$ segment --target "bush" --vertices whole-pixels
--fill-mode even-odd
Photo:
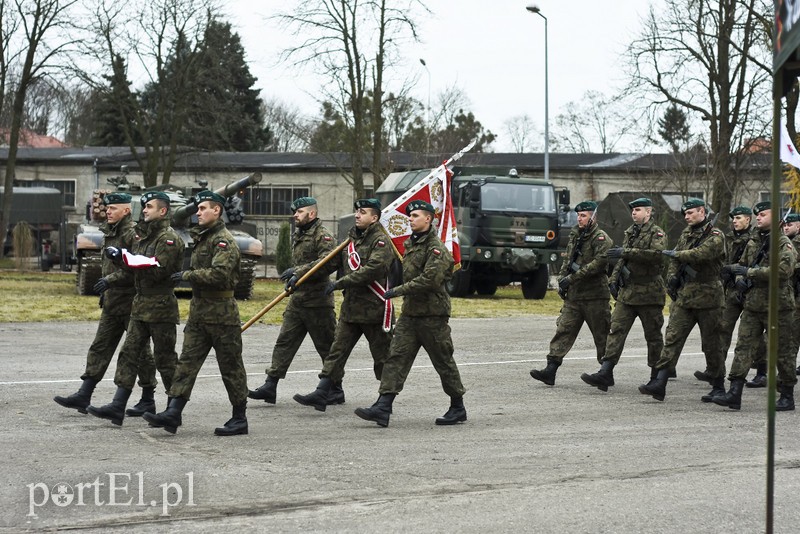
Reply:
[[[278,273],[281,273],[292,266],[292,255],[290,233],[290,227],[289,223],[283,223],[280,228],[278,241],[276,251],[276,268]]]
[[[12,242],[13,252],[17,269],[20,269],[27,265],[26,260],[34,254],[33,239],[33,233],[31,227],[27,222],[22,221],[15,225],[12,231]]]

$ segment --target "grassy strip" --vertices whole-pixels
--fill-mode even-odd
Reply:
[[[96,296],[80,296],[76,294],[75,273],[53,273],[5,271],[0,274],[0,322],[97,321],[101,313]],[[518,286],[498,288],[497,294],[492,297],[476,297],[461,299],[452,299],[452,316],[460,318],[486,318],[528,315],[558,315],[561,305],[561,300],[554,291],[548,291],[546,298],[542,300],[525,300]],[[284,290],[283,285],[276,280],[257,280],[254,289],[254,297],[247,301],[239,301],[239,307],[242,321],[247,321]],[[280,324],[286,303],[285,298],[259,321],[265,324]],[[183,320],[188,316],[189,298],[179,298],[180,315]],[[336,293],[337,310],[342,300],[341,292]],[[403,299],[397,299],[395,303],[399,310]]]

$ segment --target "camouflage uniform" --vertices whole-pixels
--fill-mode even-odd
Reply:
[[[800,348],[800,247],[800,234],[797,234],[791,241],[796,253],[796,263],[794,273],[791,281],[794,292],[795,300],[795,304],[794,319],[792,324],[793,338],[793,351],[795,356]],[[800,374],[800,369],[798,369],[796,374]]]
[[[341,383],[344,375],[344,368],[348,358],[360,337],[364,335],[368,341],[371,354],[374,361],[374,372],[376,379],[380,380],[384,363],[388,355],[392,334],[383,330],[385,303],[370,290],[369,285],[373,280],[385,285],[391,264],[394,258],[394,251],[380,223],[376,221],[362,232],[355,227],[350,230],[349,235],[361,260],[360,269],[352,270],[348,263],[348,254],[346,250],[336,258],[330,261],[320,269],[328,274],[338,270],[340,274],[344,273],[335,283],[335,289],[344,289],[344,298],[329,355],[324,361],[323,369],[318,376],[321,378],[329,377],[335,385]]]
[[[113,286],[126,278],[133,278],[136,291],[131,310],[131,318],[124,346],[118,360],[115,382],[117,386],[128,390],[132,389],[136,376],[136,358],[128,355],[138,354],[152,338],[155,364],[166,390],[170,389],[178,357],[175,351],[176,335],[176,326],[179,322],[179,310],[170,275],[180,270],[183,263],[184,243],[170,225],[169,217],[162,219],[138,223],[135,228],[137,234],[130,253],[156,258],[161,266],[138,269],[126,268],[109,275],[109,281]]]
[[[648,366],[654,367],[663,349],[662,329],[664,321],[663,309],[665,302],[664,282],[661,276],[662,264],[662,252],[666,247],[666,239],[664,231],[649,220],[640,227],[633,225],[625,231],[625,246],[611,276],[612,283],[618,284],[619,291],[612,317],[603,360],[618,363],[628,334],[636,318],[640,318],[648,349]]]
[[[686,340],[695,325],[699,326],[701,337],[701,346],[706,358],[708,373],[711,378],[723,377],[725,359],[721,349],[718,332],[723,301],[723,294],[720,272],[725,254],[725,242],[722,232],[714,228],[710,228],[713,222],[707,220],[693,227],[688,225],[682,232],[675,249],[677,255],[671,260],[667,278],[673,280],[682,264],[686,264],[696,272],[695,278],[686,280],[678,290],[677,299],[671,306],[669,321],[666,330],[664,348],[655,369],[675,368]]]
[[[395,295],[404,297],[401,315],[397,323],[388,358],[385,364],[379,390],[380,395],[401,392],[420,347],[424,348],[439,376],[445,393],[451,397],[462,397],[465,392],[453,354],[454,350],[448,322],[451,310],[450,298],[445,289],[445,282],[451,278],[454,264],[454,259],[433,230],[424,234],[414,235],[404,243],[405,250],[403,264],[403,283],[394,289]]]
[[[287,371],[306,335],[310,335],[315,347],[323,362],[328,358],[336,326],[333,295],[324,295],[324,291],[329,280],[329,274],[321,270],[295,288],[284,311],[281,329],[273,349],[271,366],[265,371],[268,375],[280,379],[285,378]],[[335,247],[334,239],[319,219],[315,219],[304,228],[298,228],[293,237],[292,258],[296,276],[300,278],[312,267],[313,263],[329,254]]]
[[[211,349],[214,349],[221,376],[232,405],[239,406],[246,402],[248,392],[245,371],[242,359],[242,343],[240,317],[237,303],[233,295],[239,279],[240,251],[234,239],[221,219],[207,227],[196,227],[191,230],[194,244],[191,260],[191,269],[183,272],[182,279],[189,282],[192,287],[192,298],[184,332],[183,348],[168,396],[189,400],[196,378]]]
[[[95,338],[88,351],[86,367],[81,379],[102,380],[130,319],[131,307],[135,292],[132,279],[126,277],[108,288],[101,296],[102,311]],[[131,215],[127,215],[115,225],[104,223],[99,227],[104,235],[103,248],[112,247],[130,249],[135,237],[134,226]],[[131,357],[138,365],[139,386],[143,388],[154,388],[157,384],[152,353],[148,343],[143,350]],[[102,253],[102,276],[108,278],[120,268]]]
[[[764,240],[770,240],[770,232],[759,232],[758,237],[750,240],[738,264],[748,266],[747,279],[752,281],[752,287],[746,292],[734,355],[729,375],[731,381],[744,379],[749,371],[754,355],[754,347],[757,347],[768,327],[769,277],[769,253],[767,244],[767,251],[757,266],[753,266]],[[797,351],[793,349],[793,327],[795,308],[794,287],[790,284],[796,265],[796,253],[794,247],[788,237],[781,235],[779,239],[779,261],[778,272],[779,276],[778,353],[778,386],[793,386],[797,381],[795,372]]]
[[[607,234],[592,221],[591,227],[580,245],[580,252],[577,261],[580,265],[578,272],[571,274],[571,280],[557,324],[556,332],[550,343],[550,347],[547,359],[559,364],[572,347],[584,322],[588,325],[593,336],[599,363],[604,355],[610,323],[610,293],[608,288],[607,265],[607,251],[613,246],[613,242]],[[577,225],[571,230],[565,256],[571,259],[578,242],[581,229]],[[569,261],[565,261],[559,273],[560,280],[570,274]]]

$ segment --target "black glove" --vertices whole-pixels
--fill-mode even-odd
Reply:
[[[104,292],[111,286],[108,281],[104,276],[96,282],[93,287],[94,292],[102,294]]]
[[[610,283],[608,287],[611,294],[614,299],[616,300],[618,296],[619,292],[619,288],[617,284],[612,282],[613,283]]]
[[[170,277],[171,281],[176,285],[183,281],[183,275],[184,271],[180,271],[173,273]]]
[[[336,284],[335,282],[329,282],[324,291],[324,295],[326,295],[326,296],[331,294],[337,289]]]
[[[747,292],[751,285],[749,281],[745,278],[738,278],[735,283],[734,287],[736,291],[742,294]]]
[[[558,282],[559,289],[564,292],[566,292],[570,286],[571,282],[571,278],[569,275],[560,279]]]
[[[282,272],[279,277],[281,281],[288,282],[290,278],[294,275],[295,271],[295,267],[291,267]]]
[[[732,265],[727,265],[722,268],[725,269],[726,267],[733,276],[740,276],[747,277],[748,267],[743,265],[737,264],[730,264]]]
[[[675,258],[677,255],[677,251],[673,250],[664,250],[663,249],[662,254],[671,258]]]
[[[614,247],[610,249],[609,249],[607,253],[608,258],[613,259],[617,259],[621,257],[623,252],[623,248],[621,247]]]
[[[291,275],[287,280],[287,282],[285,286],[285,291],[289,291],[292,292],[296,290],[296,284],[299,279],[296,275]]]
[[[396,289],[394,288],[389,288],[384,294],[384,298],[387,300],[391,299],[397,296],[396,293]]]
[[[118,262],[122,260],[122,250],[116,247],[110,246],[105,248],[105,254],[107,258],[115,262]]]

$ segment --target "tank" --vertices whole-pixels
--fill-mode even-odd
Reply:
[[[186,245],[184,269],[189,269],[193,242],[189,229],[197,225],[196,213],[198,209],[192,197],[187,197],[182,189],[171,185],[161,185],[150,188],[143,188],[127,180],[127,169],[123,167],[121,175],[108,180],[114,188],[94,191],[92,201],[87,207],[86,222],[80,225],[75,240],[75,252],[77,264],[76,291],[81,295],[94,295],[93,286],[101,275],[101,250],[103,238],[100,225],[105,219],[104,195],[113,192],[128,192],[132,197],[132,217],[137,221],[141,214],[140,198],[145,192],[158,190],[167,193],[171,202],[170,210],[171,224]],[[256,229],[254,225],[245,222],[239,191],[261,182],[261,173],[254,173],[246,177],[213,190],[227,199],[223,217],[241,252],[241,264],[239,282],[234,291],[235,298],[242,300],[248,299],[252,296],[255,277],[255,267],[263,255],[263,244],[255,237]],[[178,288],[191,288],[184,281]]]

